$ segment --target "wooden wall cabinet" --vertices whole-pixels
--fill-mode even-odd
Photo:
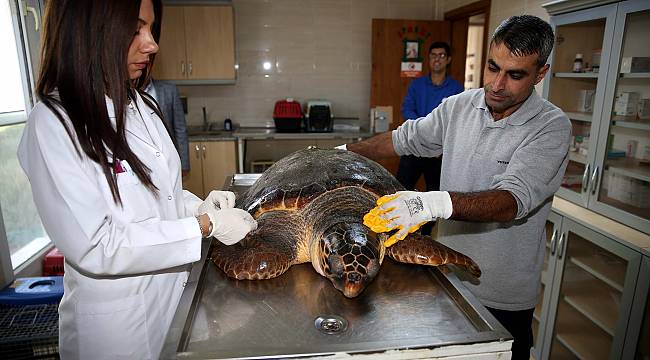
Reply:
[[[181,85],[186,84],[220,84],[235,83],[235,69],[234,22],[233,7],[228,5],[167,5],[164,10],[164,18],[161,31],[160,50],[156,56],[155,65],[153,71],[154,78],[161,80],[169,80]]]
[[[630,0],[618,2],[600,1],[608,4],[574,11],[577,7],[594,6],[599,1],[555,1],[544,5],[551,14],[551,24],[555,30],[556,42],[550,58],[551,69],[546,78],[544,96],[563,110],[571,120],[573,139],[569,154],[569,163],[561,188],[556,195],[646,233],[650,233],[650,119],[637,113],[637,101],[645,99],[645,104],[650,104],[650,70],[627,71],[623,65],[623,59],[633,57],[650,57],[650,49],[647,45],[647,39],[650,34],[650,3],[646,0]],[[573,72],[573,63],[577,54],[583,54],[584,68],[582,72]]]
[[[236,145],[235,141],[230,140],[228,141],[190,141],[189,145],[190,149],[190,173],[183,178],[183,188],[193,193],[202,199],[206,197],[210,191],[222,188],[226,177],[236,172]]]

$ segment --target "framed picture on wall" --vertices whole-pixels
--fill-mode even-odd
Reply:
[[[422,44],[421,40],[410,40],[406,39],[402,41],[404,42],[404,46],[403,61],[421,61],[421,44]]]

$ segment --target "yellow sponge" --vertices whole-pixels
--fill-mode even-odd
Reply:
[[[388,227],[388,222],[394,219],[393,218],[385,219],[380,216],[395,209],[393,207],[386,209],[381,209],[381,206],[399,196],[400,195],[395,195],[391,196],[388,195],[380,197],[377,201],[377,206],[369,211],[364,217],[363,220],[364,225],[368,226],[371,230],[377,233],[387,232],[395,229],[399,229],[384,242],[385,247],[389,247],[403,239],[410,233],[417,231],[425,222],[416,225],[410,228],[407,233],[402,234],[398,239],[397,234],[401,233],[403,226],[401,225],[391,228]]]

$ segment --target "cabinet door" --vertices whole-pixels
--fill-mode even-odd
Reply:
[[[189,174],[183,177],[183,188],[191,192],[202,199],[205,198],[203,182],[203,168],[202,164],[203,150],[202,151],[203,144],[200,142],[190,142],[189,145],[190,170]]]
[[[225,79],[234,80],[235,76],[234,61],[234,33],[233,10],[232,6],[186,6],[185,11],[185,20],[187,45],[188,79]]]
[[[161,35],[159,43],[160,49],[156,56],[153,71],[154,78],[161,80],[178,80],[186,78],[186,45],[185,28],[184,11],[182,6],[166,6],[164,10],[164,21],[162,22]]]
[[[565,112],[572,122],[572,143],[569,154],[569,163],[558,195],[584,206],[588,205],[588,182],[594,163],[601,110],[605,91],[608,59],[610,52],[616,9],[616,5],[609,5],[552,17],[551,22],[554,28],[556,39],[555,47],[551,55],[551,69],[546,77],[545,97]],[[574,72],[574,61],[580,53],[584,59],[582,72]],[[593,65],[597,61],[598,55],[602,60],[596,70]]]
[[[224,183],[227,176],[232,175],[236,172],[236,154],[234,141],[211,141],[202,143],[205,149],[203,153],[204,157],[203,162],[203,177],[204,191],[206,195],[213,190],[223,189]]]
[[[640,272],[635,296],[635,300],[631,314],[622,359],[650,359],[650,296],[649,292],[650,288],[650,257],[645,256],[643,260]]]
[[[541,278],[541,288],[538,302],[535,308],[532,325],[534,343],[531,352],[532,356],[536,359],[541,359],[545,329],[545,325],[548,321],[549,305],[551,294],[556,259],[557,247],[561,232],[562,216],[555,213],[551,212],[545,226],[545,233],[546,237],[545,248],[545,256]]]
[[[304,149],[310,146],[316,145],[316,140],[294,139],[271,139],[267,140],[247,140],[245,147],[245,169],[250,172],[257,172],[255,164],[271,164],[296,151]]]
[[[646,233],[650,233],[650,65],[647,61],[650,56],[650,46],[647,45],[650,26],[650,3],[646,0],[624,2],[619,5],[613,46],[608,75],[608,88],[606,92],[597,155],[597,164],[591,175],[589,207],[594,210]],[[624,59],[644,57],[646,61],[644,68],[636,64],[628,67],[624,63]]]
[[[623,347],[626,330],[641,260],[641,254],[571,220],[564,217],[562,224],[563,231],[557,246],[557,259],[552,291],[550,315],[548,319],[544,345],[544,358],[557,359],[615,359],[620,357]]]

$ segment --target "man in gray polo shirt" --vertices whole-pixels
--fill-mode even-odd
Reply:
[[[514,337],[513,359],[528,359],[532,340],[531,322],[538,295],[545,248],[545,222],[550,211],[553,195],[559,187],[566,167],[571,128],[569,120],[561,110],[537,94],[533,86],[542,80],[549,68],[546,62],[552,48],[554,38],[552,27],[537,17],[524,15],[508,18],[496,29],[491,41],[484,73],[484,88],[472,90],[450,97],[424,118],[406,122],[393,132],[385,133],[359,143],[347,145],[347,149],[371,158],[410,154],[425,157],[443,155],[440,191],[424,192],[404,191],[395,199],[382,206],[385,210],[395,208],[383,216],[391,228],[403,227],[397,237],[405,236],[407,229],[426,221],[438,220],[438,241],[473,258],[484,272],[479,280],[466,285]]]

